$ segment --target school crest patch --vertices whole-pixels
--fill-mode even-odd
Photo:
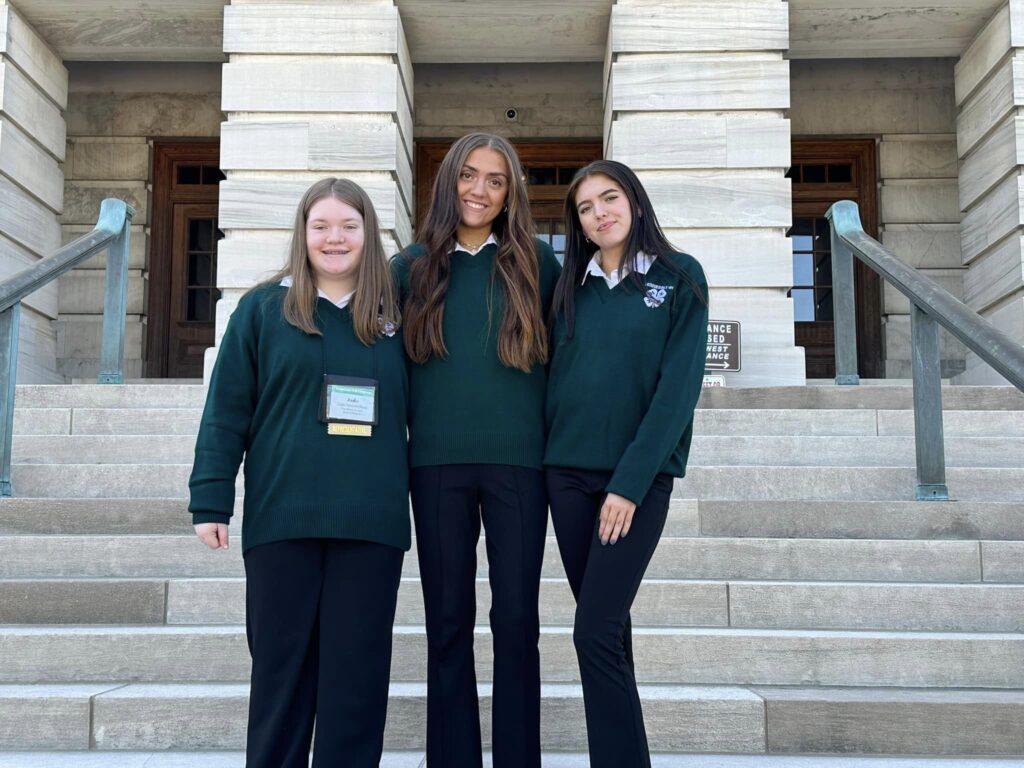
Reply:
[[[645,304],[650,308],[656,308],[662,305],[666,299],[669,291],[673,290],[673,286],[669,285],[660,285],[647,282],[646,284],[647,290],[644,297]]]
[[[378,316],[378,322],[381,326],[383,334],[389,338],[394,336],[397,329],[395,323],[391,322],[392,321],[385,322],[383,316]]]

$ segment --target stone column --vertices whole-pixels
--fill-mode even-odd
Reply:
[[[64,178],[60,163],[64,160],[66,132],[64,114],[67,103],[68,76],[61,60],[6,0],[0,0],[0,279],[8,277],[58,249],[62,243],[58,219],[64,200]],[[18,383],[64,383],[57,369],[57,339],[53,321],[58,315],[58,283],[53,282],[23,301],[20,325]]]
[[[639,173],[671,242],[700,259],[710,281],[712,319],[739,321],[742,326],[742,371],[726,375],[729,386],[799,385],[805,382],[803,349],[795,346],[793,308],[786,291],[792,284],[791,250],[784,233],[791,222],[791,185],[784,175],[790,164],[790,125],[784,114],[790,103],[789,64],[782,56],[788,45],[788,4],[777,0],[679,0],[669,3],[646,0],[618,0],[612,9],[606,69],[605,118],[606,157],[624,162]]]
[[[961,226],[962,261],[968,267],[964,279],[964,302],[1020,343],[1024,343],[1024,155],[1024,19],[1024,0],[1010,0],[993,15],[964,53],[955,67],[955,91],[957,106],[957,151],[960,162],[959,183],[959,203],[963,216]],[[1005,384],[1005,380],[971,353],[967,354],[967,370],[954,380],[959,384]]]
[[[286,4],[234,0],[225,10],[224,49],[230,59],[223,69],[223,109],[228,117],[222,128],[221,165],[228,178],[221,184],[220,227],[226,232],[218,253],[218,284],[223,293],[217,309],[217,340],[222,336],[228,318],[243,291],[283,265],[296,206],[304,190],[315,180],[328,176],[345,176],[364,186],[373,201],[384,232],[385,247],[393,253],[412,240],[412,67],[398,10],[390,0],[364,0],[355,3],[336,0],[315,0]],[[207,351],[206,376],[210,374],[216,350]]]

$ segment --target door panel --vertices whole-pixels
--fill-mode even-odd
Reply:
[[[174,207],[173,221],[171,293],[172,300],[169,334],[168,376],[172,378],[202,377],[205,350],[214,344],[215,326],[215,305],[221,294],[216,285],[216,245],[223,235],[217,227],[217,204],[178,203]]]

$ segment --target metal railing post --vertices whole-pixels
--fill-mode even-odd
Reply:
[[[18,302],[0,313],[0,497],[12,497],[11,468],[15,390],[21,304]]]
[[[126,212],[122,230],[109,246],[107,260],[102,343],[98,384],[124,384],[123,366],[124,342],[127,302],[128,264],[130,240],[130,230],[133,211],[129,206]]]
[[[859,385],[857,350],[853,256],[851,248],[837,235],[832,208],[826,214],[830,224],[832,278],[832,300],[833,302],[836,385]]]
[[[941,382],[939,325],[915,303],[911,305],[911,317],[913,391],[917,479],[916,500],[950,500],[945,475],[944,443]]]

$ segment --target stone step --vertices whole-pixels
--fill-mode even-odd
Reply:
[[[832,437],[796,435],[776,436],[707,436],[698,434],[693,439],[689,463],[690,468],[772,464],[807,467],[842,466],[915,467],[915,447],[913,437]],[[190,464],[194,458],[195,437],[191,435],[25,435],[14,438],[13,461],[19,464],[74,464],[87,456],[92,464]],[[950,467],[1024,467],[1024,438],[1005,437],[946,438],[946,465]]]
[[[883,383],[857,386],[816,385],[749,388],[711,388],[704,390],[698,408],[812,409],[832,409],[869,408],[891,410],[909,410],[913,407],[911,386],[907,383]],[[206,388],[197,384],[135,384],[122,386],[78,384],[74,385],[18,385],[16,395],[16,407],[126,408],[139,407],[184,407],[201,408],[205,400]],[[957,386],[945,384],[942,388],[943,407],[950,410],[1024,410],[1024,395],[1011,386]]]
[[[17,385],[15,399],[15,409],[30,408],[203,408],[207,390],[200,384],[119,385],[80,384],[76,385]]]
[[[724,579],[826,581],[981,582],[983,559],[987,581],[1015,582],[1012,542],[880,540],[709,538],[664,538],[658,545],[645,576],[652,579]],[[237,536],[228,550],[209,550],[192,535],[172,536],[110,536],[0,535],[0,579],[65,578],[142,578],[227,577],[244,575]],[[557,545],[551,536],[545,546],[543,575],[552,578],[564,577]],[[405,558],[403,574],[411,577],[418,573],[415,545]],[[487,576],[486,541],[478,545],[478,576]]]
[[[1020,633],[957,633],[644,627],[634,629],[634,655],[638,682],[654,684],[739,685],[906,687],[933,688],[1024,688],[1024,636]],[[159,627],[67,627],[0,627],[0,682],[16,684],[118,682],[242,682],[248,679],[250,660],[243,626]],[[543,679],[547,682],[578,682],[578,669],[570,627],[549,627],[541,629],[540,650]],[[426,679],[426,645],[423,627],[396,626],[393,637],[392,681],[420,682]],[[491,680],[492,644],[488,631],[476,630],[477,678]]]
[[[1024,540],[1024,502],[809,501],[794,500],[770,501],[673,499],[663,536],[668,537],[686,536],[780,538],[959,539]],[[0,534],[192,534],[186,498],[97,499],[0,498]],[[234,524],[236,529],[241,519],[241,499],[236,504]]]
[[[695,436],[788,435],[829,436],[910,436],[914,434],[913,412],[909,410],[848,409],[844,410],[816,409],[699,409],[695,416]],[[202,408],[19,408],[15,412],[14,435],[197,435]],[[1024,411],[946,410],[943,415],[945,437],[1024,437]]]
[[[699,753],[756,753],[766,751],[773,754],[998,755],[1024,754],[1024,691],[806,688],[762,688],[643,685],[640,690],[651,751]],[[249,688],[248,684],[135,684],[115,686],[0,686],[0,711],[6,715],[0,741],[17,749],[86,749],[91,742],[95,750],[227,750],[244,748]],[[586,750],[582,690],[579,685],[547,684],[542,687],[542,745],[549,750]],[[426,684],[394,683],[390,689],[385,750],[423,750],[426,715]],[[490,742],[490,685],[480,685],[480,721],[485,746]]]
[[[945,410],[943,414],[943,429],[945,437],[980,437],[997,435],[1019,437],[1024,436],[1024,410],[1009,411],[961,410]],[[914,416],[912,410],[877,410],[877,434],[881,436],[914,435]]]
[[[193,528],[187,510],[188,498],[47,498],[15,497],[0,499],[0,534],[192,534]],[[236,504],[236,516],[241,510],[241,499]]]
[[[695,416],[695,434],[725,436],[754,435],[880,436],[910,436],[914,435],[913,412],[908,410],[847,409],[843,410],[816,409],[699,409]],[[26,408],[18,407],[15,412],[14,435],[195,435],[198,429],[202,408]],[[943,415],[945,437],[1024,437],[1024,411],[946,410]]]
[[[848,409],[913,410],[913,390],[909,383],[884,383],[855,386],[822,385],[745,388],[708,388],[703,391],[698,408],[752,409]],[[945,410],[1024,410],[1024,394],[1011,386],[958,386],[945,384],[942,388],[942,405]]]
[[[947,691],[869,689],[757,688],[753,691],[765,700],[767,728],[767,751],[771,753],[834,753],[950,755],[1024,755],[1024,691],[959,690]]]
[[[722,499],[912,500],[916,486],[915,471],[912,467],[815,467],[812,472],[805,467],[779,466],[753,466],[705,467],[689,467],[686,479],[677,481],[674,494],[677,498]],[[84,464],[17,464],[12,467],[12,481],[15,495],[22,497],[78,498],[165,498],[185,495],[191,464]],[[947,469],[947,482],[953,499],[972,501],[1024,501],[1024,468],[994,468],[952,467]]]
[[[777,754],[840,753],[850,754],[981,755],[1016,755],[1024,753],[1024,692],[1018,691],[714,687],[641,685],[640,693],[652,751],[757,753],[765,751]],[[0,686],[0,745],[15,749],[86,749],[109,750],[244,749],[248,696],[248,684],[131,684],[98,686]],[[571,684],[542,685],[542,745],[545,749],[586,750],[581,687]],[[426,684],[398,683],[391,685],[385,749],[413,751],[424,747]],[[481,726],[485,747],[490,741],[491,685],[480,685]]]
[[[776,436],[711,436],[694,434],[689,459],[689,468],[764,465],[781,465],[801,467],[916,467],[915,438],[898,436],[874,437],[845,436],[841,437],[796,435]],[[1002,437],[945,437],[945,459],[947,467],[1002,467],[1019,468],[1024,466],[1024,438]],[[54,438],[22,438],[44,442]]]
[[[810,538],[963,539],[1024,540],[1024,502],[968,502],[865,501],[745,500],[723,500],[709,499],[700,501],[698,507],[700,534],[706,536]]]
[[[634,627],[718,627],[780,629],[866,629],[951,632],[1024,632],[1024,585],[823,583],[813,582],[741,582],[646,579],[641,586],[631,613]],[[245,621],[245,579],[162,579],[0,580],[0,624],[242,625]],[[542,624],[572,626],[576,605],[564,578],[543,579],[539,604]],[[425,623],[421,588],[417,578],[405,578],[400,586],[396,622],[402,626]],[[487,579],[477,579],[478,622],[485,623],[491,596]]]
[[[1024,768],[1024,759],[980,758],[968,757],[944,758],[862,757],[841,755],[800,756],[756,755],[690,755],[674,753],[656,754],[651,755],[652,768]],[[0,768],[245,768],[245,755],[241,752],[221,751],[209,752],[95,752],[0,752]],[[543,756],[543,768],[589,768],[589,757],[584,753],[547,752]],[[384,753],[380,768],[428,768],[421,753],[392,753]],[[493,768],[492,755],[486,751],[483,756],[484,768]]]
[[[917,483],[915,469],[908,467],[816,467],[810,470],[806,467],[778,466],[720,466],[716,467],[695,467],[688,469],[686,478],[676,482],[675,495],[684,498],[728,500],[779,500],[788,499],[811,500],[913,500]],[[945,472],[951,498],[963,501],[1024,501],[1024,470],[1013,468],[984,468],[952,467]]]
[[[77,534],[96,535],[119,534],[193,534],[191,519],[187,512],[188,501],[184,498],[57,499],[43,498],[0,498],[0,534]],[[692,499],[671,499],[663,537],[698,535],[697,501]],[[234,523],[236,532],[242,520],[242,499],[236,499]]]
[[[860,409],[911,410],[913,406],[911,385],[885,384],[841,387],[825,385],[798,387],[728,388],[709,388],[703,392],[698,407],[708,409]],[[205,387],[198,384],[142,384],[120,385],[75,384],[71,385],[19,385],[16,390],[15,408],[202,408],[206,395]],[[942,389],[943,407],[949,410],[1024,410],[1024,395],[1011,386],[962,386],[944,385]]]
[[[170,685],[134,684],[92,694],[92,710],[81,717],[82,699],[88,707],[87,688],[79,695],[63,696],[64,687],[54,687],[51,701],[46,698],[50,686],[10,686],[0,686],[0,713],[5,709],[13,748],[81,749],[90,743],[90,716],[92,745],[98,750],[244,749],[248,698],[248,684]],[[735,687],[641,686],[641,695],[651,748],[656,751],[721,752],[750,753],[765,748],[764,700],[747,690]],[[572,750],[586,749],[582,692],[577,684],[547,684],[542,689],[542,746],[549,749]],[[395,683],[390,689],[385,748],[389,750],[417,750],[425,747],[426,685],[422,683]],[[63,721],[66,745],[53,746],[56,734],[52,727],[42,731],[35,724],[31,704],[49,702],[53,713],[63,704],[77,704],[75,715]],[[491,685],[480,685],[481,726],[484,744],[490,746]]]

